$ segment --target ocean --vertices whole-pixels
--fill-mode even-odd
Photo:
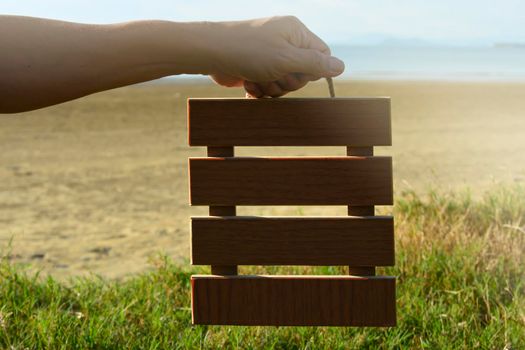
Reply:
[[[356,46],[330,45],[333,54],[343,60],[346,66],[345,72],[338,79],[381,80],[432,80],[455,81],[514,81],[525,82],[525,46],[479,47],[412,47],[390,46]],[[204,81],[210,81],[207,77],[195,75],[181,75],[161,80],[168,82],[176,78],[179,82]]]
[[[447,80],[484,81],[482,80],[525,81],[525,47],[520,46],[468,47],[418,47],[374,46],[350,46],[332,45],[332,54],[342,59],[347,66],[342,78],[368,79]]]

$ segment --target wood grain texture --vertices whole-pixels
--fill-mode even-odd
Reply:
[[[193,217],[192,222],[191,244],[192,254],[192,264],[199,265],[350,265],[390,266],[394,264],[394,256],[393,217]]]
[[[391,205],[393,200],[392,171],[391,157],[351,157],[251,158],[238,157],[234,158],[189,158],[190,180],[190,201],[192,205],[356,205]]]
[[[391,277],[318,276],[216,276],[196,275],[191,277],[192,289],[192,320],[194,324],[239,325],[307,326],[392,326],[396,325],[395,308],[395,279]]]
[[[268,99],[188,99],[188,138],[190,146],[348,146],[386,146],[391,145],[390,99],[385,97],[376,98],[290,98]]]

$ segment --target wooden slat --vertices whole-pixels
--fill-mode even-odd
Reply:
[[[396,325],[395,306],[395,279],[391,277],[318,276],[215,276],[197,275],[191,277],[192,287],[192,319],[194,324],[247,325],[302,326],[391,326]]]
[[[188,99],[188,108],[189,144],[193,146],[340,146],[386,146],[391,145],[390,98],[306,98],[254,99]]]
[[[392,205],[392,165],[390,157],[311,157],[291,158],[287,157],[277,158],[189,158],[190,176],[190,201],[192,205],[363,205]]]
[[[196,265],[353,265],[387,266],[394,265],[393,217],[376,217],[192,217],[192,263]]]

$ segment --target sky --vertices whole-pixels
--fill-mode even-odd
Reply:
[[[448,45],[490,45],[496,42],[515,43],[525,43],[525,0],[439,0],[434,1],[414,0],[273,0],[251,2],[244,0],[48,0],[0,0],[0,13],[41,17],[88,23],[109,23],[140,19],[161,19],[179,21],[189,21],[206,20],[215,21],[253,18],[288,14],[297,16],[313,31],[330,44],[378,44],[385,41],[402,42],[423,42]]]

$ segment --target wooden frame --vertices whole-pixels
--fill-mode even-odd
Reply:
[[[394,265],[394,226],[392,216],[374,216],[374,205],[389,205],[393,204],[392,163],[391,157],[374,157],[373,146],[391,145],[390,102],[388,98],[338,98],[333,99],[189,99],[188,104],[188,138],[191,146],[208,146],[208,158],[189,158],[190,204],[209,206],[209,217],[192,217],[192,264],[211,265],[212,275],[192,275],[192,323],[197,324],[299,326],[392,326],[396,324],[395,277],[374,276],[376,266]],[[236,217],[236,205],[347,205],[349,217]],[[234,146],[339,146],[347,147],[347,157],[235,157]],[[237,265],[349,265],[349,276],[254,276],[238,275]]]

